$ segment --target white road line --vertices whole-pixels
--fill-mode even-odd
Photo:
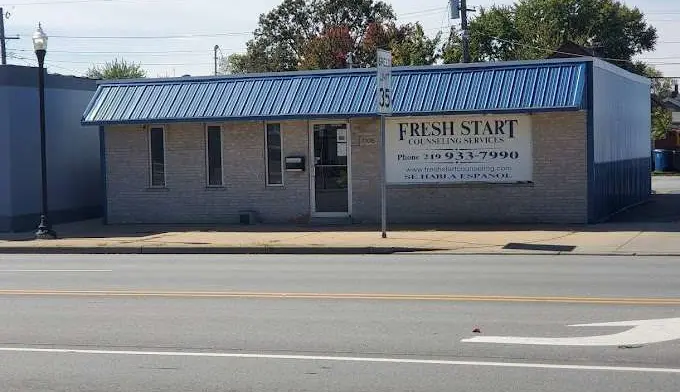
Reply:
[[[468,361],[435,360],[399,358],[355,357],[327,356],[297,355],[259,354],[225,353],[196,352],[146,351],[89,350],[77,349],[56,349],[21,347],[0,347],[0,352],[39,353],[54,353],[100,355],[154,356],[182,357],[227,358],[256,359],[287,360],[320,361],[355,362],[410,364],[463,366],[476,366],[516,368],[553,369],[594,371],[627,372],[662,373],[680,374],[680,368],[632,367],[602,366],[555,364],[531,363],[503,362]]]
[[[113,270],[107,270],[101,269],[97,270],[89,269],[91,270],[77,269],[20,269],[16,269],[6,270],[0,269],[0,273],[6,272],[19,273],[35,272],[40,273],[52,273],[50,272],[59,273],[92,273],[109,272],[113,272]]]

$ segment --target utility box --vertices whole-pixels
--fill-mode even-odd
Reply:
[[[243,210],[239,212],[239,223],[243,225],[252,225],[256,223],[257,222],[256,213],[255,211],[249,210]]]

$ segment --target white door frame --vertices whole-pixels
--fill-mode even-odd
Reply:
[[[349,120],[315,120],[309,122],[309,146],[310,168],[310,213],[312,217],[351,217],[352,213],[352,169],[351,126]],[[315,187],[314,134],[314,125],[320,125],[322,124],[345,124],[347,131],[347,166],[348,186],[347,190],[348,198],[348,212],[316,212]]]

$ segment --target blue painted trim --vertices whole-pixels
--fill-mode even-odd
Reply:
[[[585,97],[587,110],[587,143],[586,147],[587,151],[587,202],[587,222],[592,223],[598,219],[599,212],[596,210],[597,192],[595,181],[594,134],[594,70],[593,63],[588,63],[586,69],[586,81],[585,85],[586,91]]]
[[[81,125],[84,125],[86,119],[85,114],[90,112],[93,107],[97,101],[98,98],[101,93],[101,89],[97,88],[94,93],[93,96],[88,103],[84,112],[83,113],[81,117]],[[98,125],[96,124],[90,124],[93,125]]]
[[[577,87],[575,92],[581,99],[578,104],[580,108],[584,110],[588,110],[592,109],[592,106],[589,106],[592,101],[592,95],[590,98],[587,94],[592,88],[591,84],[593,83],[593,64],[589,62],[586,66],[586,71],[583,76],[586,80],[582,84],[577,83],[576,85]],[[582,94],[584,89],[586,89],[586,94]],[[581,75],[577,72],[577,76]]]
[[[91,121],[81,121],[81,125],[86,126],[121,125],[160,124],[206,122],[249,121],[272,121],[295,120],[337,119],[352,118],[373,118],[378,119],[379,115],[375,113],[338,113],[334,114],[300,115],[264,116],[228,117],[208,117],[186,118],[162,118],[138,120]],[[393,113],[392,117],[419,117],[441,115],[495,114],[523,114],[557,112],[570,112],[583,110],[582,105],[572,107],[519,109],[481,110],[453,111],[441,111],[410,113]]]
[[[108,224],[108,181],[107,174],[106,151],[106,144],[105,129],[104,125],[99,127],[100,151],[100,165],[102,186],[103,196],[102,194],[103,208],[103,223],[104,225]]]

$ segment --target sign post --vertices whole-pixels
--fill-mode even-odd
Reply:
[[[386,201],[386,143],[385,116],[392,115],[392,106],[391,75],[392,57],[391,52],[379,49],[377,51],[377,67],[376,90],[376,101],[377,111],[380,116],[380,137],[381,159],[381,220],[382,238],[387,238],[386,227],[387,214]]]

